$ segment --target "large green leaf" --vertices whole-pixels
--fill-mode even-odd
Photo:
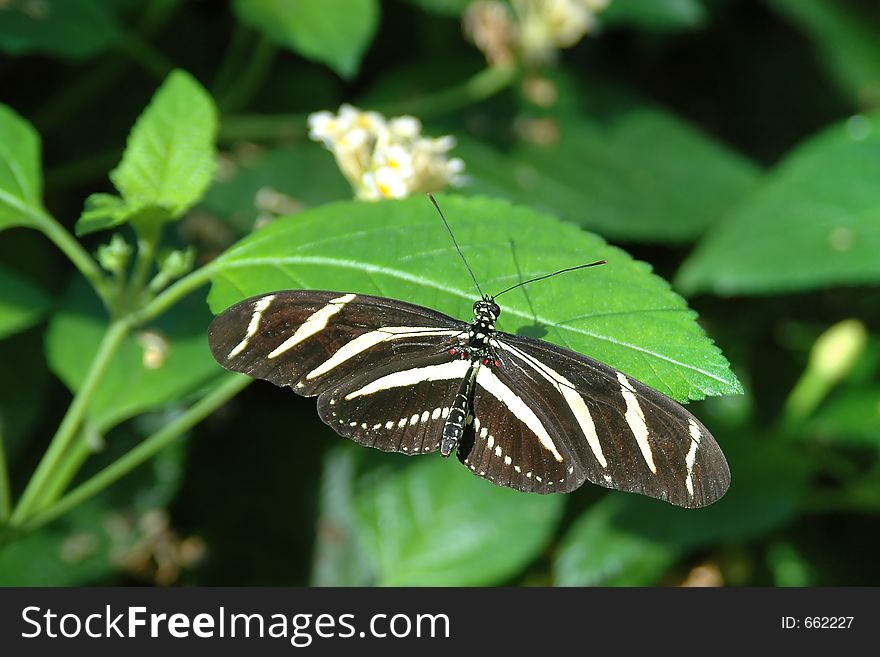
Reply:
[[[423,458],[395,474],[374,478],[373,484],[358,492],[359,536],[376,569],[376,584],[392,586],[467,586],[497,584],[514,575],[535,558],[550,538],[561,514],[565,498],[560,495],[542,496],[525,494],[492,485],[474,476],[456,462],[439,458]]]
[[[40,139],[37,133],[29,123],[8,106],[0,104],[0,230],[17,225],[30,225],[29,211],[41,209],[41,196],[42,180],[40,156]]]
[[[880,23],[876,20],[871,21],[869,12],[860,10],[857,2],[842,0],[766,0],[770,6],[787,18],[809,36],[814,43],[824,64],[843,90],[849,94],[856,103],[870,107],[875,106],[880,100],[880,41],[877,36]]]
[[[880,279],[880,187],[880,114],[854,117],[842,124],[835,125],[797,147],[768,177],[764,185],[701,242],[679,271],[675,284],[688,293],[707,291],[723,295],[744,294],[764,294],[808,290],[835,285],[877,283]]]
[[[355,508],[357,471],[356,464],[359,447],[349,443],[331,451],[326,458],[322,472],[319,507],[312,574],[310,583],[315,586],[369,586],[374,576],[372,563],[360,546],[357,516]]]
[[[602,360],[678,400],[742,391],[722,354],[705,335],[682,298],[672,292],[666,282],[650,273],[649,267],[590,234],[529,209],[491,199],[448,196],[440,201],[484,290],[494,293],[524,278],[599,259],[607,259],[609,265],[569,274],[517,290],[501,299],[503,309],[498,329],[534,335]],[[373,203],[344,202],[328,205],[278,220],[245,239],[208,266],[214,283],[209,298],[213,310],[218,311],[245,297],[276,289],[309,288],[376,294],[421,304],[469,321],[476,292],[431,204],[421,197],[402,201]]]
[[[580,516],[562,540],[554,556],[554,583],[558,586],[646,586],[655,584],[676,560],[681,552],[678,546],[615,526],[615,517],[624,511],[629,498],[621,494],[612,494],[605,497]]]
[[[27,328],[40,320],[51,304],[50,298],[38,287],[19,274],[0,266],[0,339]]]
[[[352,77],[359,69],[362,55],[371,41],[378,25],[380,9],[377,0],[236,0],[234,7],[239,19],[257,28],[276,43],[293,50],[305,57],[328,65],[343,77]]]
[[[695,28],[700,26],[705,22],[707,12],[700,0],[652,0],[648,2],[641,0],[615,0],[599,15],[602,23],[610,25],[631,25],[652,30],[671,30]]]
[[[581,515],[567,534],[556,556],[554,568],[557,581],[564,585],[655,584],[677,555],[684,551],[726,542],[744,541],[765,534],[789,521],[797,512],[803,499],[812,467],[801,451],[789,446],[754,440],[727,443],[722,440],[732,473],[732,485],[726,496],[711,506],[698,510],[677,508],[635,495],[612,493]]]
[[[554,144],[545,146],[522,141],[505,152],[472,139],[462,139],[454,153],[465,161],[470,184],[463,191],[498,195],[550,212],[614,240],[676,242],[694,239],[722,217],[752,189],[758,173],[754,165],[662,110],[645,107],[623,110],[605,120],[572,115],[558,120],[559,138]]]
[[[143,328],[127,338],[112,361],[93,396],[88,411],[88,417],[95,426],[105,429],[135,415],[181,399],[209,382],[220,374],[208,348],[205,332],[210,317],[200,298],[190,297],[179,304],[154,325]],[[51,370],[74,392],[79,389],[97,350],[107,324],[106,316],[101,305],[89,289],[79,279],[70,289],[60,309],[51,319],[46,336],[46,352]]]
[[[121,31],[110,3],[99,0],[42,0],[38,2],[13,2],[0,7],[0,51],[15,55],[42,53],[72,58],[83,58],[96,54],[119,40]]]
[[[86,209],[76,226],[77,234],[85,234],[131,221],[156,222],[179,217],[200,199],[210,184],[216,167],[216,154],[214,143],[218,124],[217,111],[212,99],[196,80],[184,71],[176,70],[168,76],[134,126],[129,136],[126,148],[119,166],[110,173],[110,178],[122,196],[121,200],[107,194],[96,194],[88,199]]]

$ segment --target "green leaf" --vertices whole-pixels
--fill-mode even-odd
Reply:
[[[52,303],[44,291],[17,273],[0,266],[0,339],[4,338],[27,328],[40,321]]]
[[[40,156],[40,140],[38,134],[29,123],[8,106],[0,104],[0,230],[17,225],[31,225],[34,221],[28,216],[31,210],[41,210],[42,178]]]
[[[699,0],[653,0],[649,2],[642,0],[614,0],[600,15],[601,23],[611,26],[629,25],[650,30],[667,31],[698,28],[706,22],[707,14],[705,7]]]
[[[77,0],[73,2],[62,0],[46,0],[39,2],[13,2],[0,8],[0,51],[13,55],[36,54],[45,54],[78,59],[89,57],[98,53],[119,41],[122,34],[116,17],[108,3],[101,0]]]
[[[211,183],[216,166],[216,151],[214,145],[218,124],[217,111],[212,99],[196,80],[186,73],[177,69],[168,76],[136,123],[129,136],[126,148],[119,166],[109,174],[122,199],[101,193],[90,196],[84,212],[76,226],[77,235],[81,235],[129,222],[152,225],[180,217],[201,198]]]
[[[838,83],[839,87],[851,96],[855,102],[864,107],[874,107],[880,100],[880,40],[876,37],[880,24],[877,20],[872,20],[869,12],[859,10],[857,3],[838,0],[767,0],[770,6],[798,27],[812,39],[825,66]]]
[[[153,326],[145,327],[127,338],[111,363],[93,397],[87,413],[89,420],[98,428],[105,430],[135,415],[182,399],[208,383],[220,374],[207,346],[205,331],[210,318],[200,298],[189,297],[175,307]],[[46,335],[46,352],[51,370],[74,392],[78,390],[95,355],[107,324],[107,319],[100,302],[79,278],[68,292],[59,311],[52,316]]]
[[[241,233],[250,232],[258,219],[273,216],[272,211],[278,206],[318,205],[331,201],[351,198],[351,188],[341,174],[332,156],[321,145],[304,143],[267,149],[256,156],[230,161],[225,177],[211,187],[202,202],[202,207],[230,223]]]
[[[358,543],[358,527],[355,506],[356,464],[358,447],[351,444],[332,450],[325,460],[321,481],[318,527],[314,552],[314,561],[311,580],[312,586],[368,586],[372,579],[371,564]]]
[[[776,293],[809,290],[836,285],[868,284],[880,282],[880,189],[876,182],[880,169],[880,114],[854,117],[811,138],[791,152],[754,194],[701,242],[678,272],[675,284],[687,293],[710,292],[723,295]]]
[[[629,497],[622,494],[609,494],[579,517],[563,539],[555,554],[553,563],[554,583],[559,586],[647,586],[655,584],[678,558],[680,553],[679,547],[615,526],[615,518],[625,510]]]
[[[643,107],[621,111],[604,121],[579,115],[558,119],[559,140],[548,146],[521,141],[505,152],[470,139],[461,139],[455,153],[465,161],[470,184],[462,191],[506,197],[555,214],[611,239],[633,241],[682,242],[698,237],[753,188],[757,175],[756,166],[705,136],[668,113],[654,108]]]
[[[599,259],[607,259],[609,264],[518,289],[503,298],[499,330],[531,334],[599,359],[679,400],[742,391],[721,353],[704,334],[682,298],[672,292],[666,282],[650,273],[649,267],[590,234],[529,209],[493,199],[447,196],[439,200],[484,290],[493,293],[524,278]],[[392,297],[430,307],[468,321],[476,291],[433,207],[422,197],[402,201],[373,203],[346,202],[327,205],[278,220],[243,240],[208,266],[214,284],[208,300],[216,312],[245,297],[276,289],[306,288],[350,291]]]
[[[363,54],[373,37],[378,26],[380,10],[376,0],[237,0],[233,6],[239,19],[261,31],[268,38],[282,46],[290,49],[309,59],[328,65],[342,77],[350,78],[358,71]]]
[[[387,586],[472,586],[498,584],[516,574],[535,558],[550,538],[560,518],[565,498],[560,495],[529,495],[492,485],[474,476],[457,463],[438,458],[427,458],[418,460],[397,473],[375,478],[372,486],[367,486],[357,494],[361,542],[375,564],[377,584]]]
[[[727,495],[711,506],[701,509],[682,509],[635,495],[612,493],[583,513],[576,521],[563,541],[554,564],[554,572],[558,582],[567,585],[606,585],[611,584],[648,585],[656,583],[677,556],[688,550],[761,536],[789,522],[796,514],[804,497],[812,468],[800,449],[761,440],[722,441],[732,474],[732,485]]]

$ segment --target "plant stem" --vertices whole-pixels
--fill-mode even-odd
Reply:
[[[184,413],[157,432],[147,438],[120,458],[75,488],[57,502],[31,516],[21,527],[21,531],[31,531],[40,527],[69,511],[90,498],[148,460],[251,383],[252,379],[239,375],[226,375],[225,381],[197,402]]]
[[[77,435],[90,401],[102,377],[116,352],[131,329],[131,323],[125,320],[116,320],[109,325],[80,389],[76,394],[47,450],[30,480],[10,519],[12,525],[20,524],[26,519],[45,488],[51,486],[51,481],[60,461]]]
[[[90,283],[105,306],[109,308],[111,301],[110,283],[96,262],[62,225],[53,217],[42,211],[28,210],[28,214],[34,220],[35,226],[61,250]]]
[[[65,454],[49,483],[43,490],[40,496],[35,503],[34,508],[44,508],[55,502],[65,491],[84,463],[93,452],[88,439],[83,433],[88,430],[84,427]]]
[[[487,99],[510,85],[516,78],[518,70],[511,67],[488,67],[459,85],[417,98],[374,107],[373,109],[387,115],[413,114],[422,119],[428,119],[447,114],[462,107]],[[281,140],[300,137],[306,133],[307,116],[300,114],[283,115],[227,115],[223,117],[218,138],[226,143],[238,140]]]
[[[11,510],[11,491],[8,468],[6,461],[5,450],[2,432],[2,428],[0,428],[0,524],[5,523],[10,516]]]
[[[168,287],[140,310],[132,314],[129,318],[134,326],[140,325],[160,315],[182,298],[205,284],[209,281],[212,270],[211,265],[206,265],[192,272]]]
[[[137,256],[129,281],[126,297],[133,306],[137,307],[141,302],[141,295],[147,280],[161,236],[161,225],[155,223],[147,222],[144,226],[135,225],[138,249]]]

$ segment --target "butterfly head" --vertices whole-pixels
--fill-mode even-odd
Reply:
[[[488,297],[474,302],[473,310],[476,321],[483,321],[487,323],[494,324],[497,319],[501,314],[501,310],[498,304],[492,298]]]

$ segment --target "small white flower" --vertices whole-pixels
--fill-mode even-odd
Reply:
[[[447,154],[455,145],[455,139],[450,136],[431,138],[421,136],[422,123],[411,115],[387,119],[375,112],[364,112],[350,105],[342,105],[337,115],[324,111],[313,114],[308,119],[310,138],[320,142],[333,153],[341,171],[351,184],[358,199],[402,198],[416,192],[434,192],[447,186],[461,183],[464,164],[460,159],[448,159]]]
[[[594,30],[598,23],[596,15],[608,6],[610,0],[509,0],[509,4],[496,0],[478,0],[469,6],[465,18],[465,31],[471,39],[486,55],[491,64],[505,64],[513,58],[513,53],[526,62],[539,64],[553,59],[558,49],[570,47]]]

